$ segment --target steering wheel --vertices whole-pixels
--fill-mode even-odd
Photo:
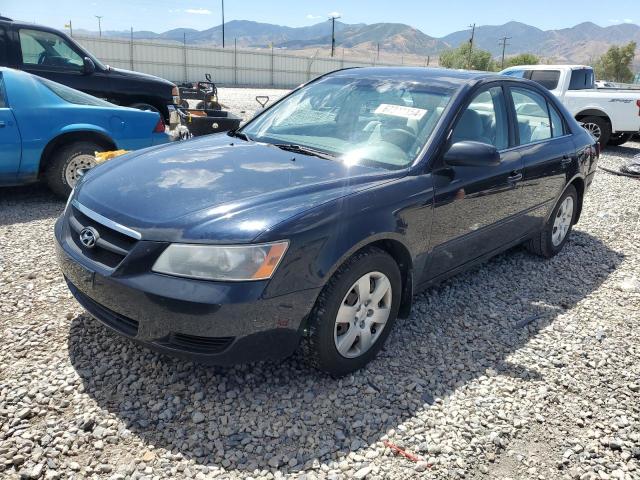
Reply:
[[[417,136],[413,133],[407,130],[400,128],[393,128],[393,129],[382,131],[381,136],[382,140],[393,144],[399,147],[405,151],[408,151],[415,142],[417,140]]]

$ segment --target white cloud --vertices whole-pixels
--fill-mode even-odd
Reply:
[[[627,19],[627,18],[623,20],[625,24],[626,23],[633,23],[633,20],[631,19]]]
[[[315,19],[319,19],[323,17],[319,15],[308,14],[307,13],[306,18],[311,20]]]
[[[332,12],[331,12],[327,15],[330,17],[340,17],[341,15],[341,13],[336,11]]]
[[[212,13],[210,10],[202,8],[191,8],[189,9],[185,9],[185,13],[203,15],[211,15]]]

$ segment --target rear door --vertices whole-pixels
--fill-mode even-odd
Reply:
[[[0,177],[0,184],[10,184],[15,182],[16,180],[21,158],[21,137],[15,119],[7,101],[2,74],[0,72]]]
[[[522,200],[527,212],[523,217],[523,226],[530,230],[541,229],[547,213],[565,187],[568,169],[577,162],[574,143],[562,116],[549,99],[539,91],[525,85],[510,85],[509,94],[517,123],[516,137],[517,141],[516,149],[521,156],[524,164],[524,178],[522,184],[523,191]]]

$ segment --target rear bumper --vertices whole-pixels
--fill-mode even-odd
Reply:
[[[318,290],[297,292],[279,297],[264,299],[262,295],[267,282],[242,282],[232,283],[197,281],[156,274],[148,272],[120,277],[114,277],[95,267],[85,258],[81,258],[71,245],[66,244],[61,219],[56,224],[56,254],[65,279],[71,292],[80,304],[95,318],[114,331],[156,351],[207,364],[227,365],[268,359],[279,360],[287,357],[296,349],[302,335],[302,322],[313,306]]]

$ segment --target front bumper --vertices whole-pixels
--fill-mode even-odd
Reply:
[[[262,298],[267,282],[214,282],[193,280],[152,273],[149,269],[140,269],[142,254],[156,250],[152,242],[140,241],[124,260],[136,264],[127,269],[118,268],[111,272],[88,259],[68,237],[74,232],[64,224],[64,215],[55,225],[56,251],[59,264],[71,292],[80,304],[95,318],[116,332],[160,352],[203,363],[224,365],[269,359],[279,360],[291,355],[299,343],[302,333],[303,320],[310,311],[319,291],[314,289],[271,298]]]

